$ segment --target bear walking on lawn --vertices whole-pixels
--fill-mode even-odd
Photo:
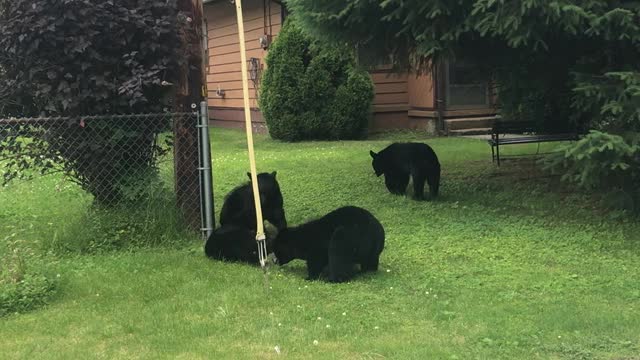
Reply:
[[[274,240],[274,253],[279,265],[283,265],[295,259],[307,260],[308,280],[317,280],[326,267],[328,271],[328,281],[333,282],[341,282],[348,281],[354,274],[354,266],[359,263],[361,272],[372,271],[378,271],[379,257],[384,248],[385,234],[383,226],[369,211],[358,207],[346,206],[335,210],[320,218],[296,227],[284,229],[278,233]]]
[[[376,176],[385,175],[385,184],[388,190],[393,194],[404,195],[411,175],[414,189],[414,198],[418,200],[424,199],[424,191],[425,179],[429,186],[431,198],[437,197],[439,191],[441,167],[436,154],[431,147],[423,143],[394,143],[377,153],[370,151],[372,163]]]
[[[252,185],[250,181],[232,190],[226,197],[220,215],[220,222],[221,226],[232,225],[256,231],[257,225]],[[283,199],[278,182],[276,178],[276,171],[269,173],[259,173],[257,176],[263,219],[267,220],[278,229],[282,229],[286,227],[287,223],[283,206]],[[247,174],[251,180],[251,174],[247,173]]]
[[[205,254],[209,257],[220,260],[245,262],[252,264],[259,264],[256,236],[256,230],[246,228],[234,225],[224,225],[215,230],[207,240],[204,247]],[[273,249],[272,237],[267,234],[267,254]]]

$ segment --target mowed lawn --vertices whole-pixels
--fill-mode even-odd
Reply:
[[[272,265],[266,278],[258,267],[212,261],[203,256],[199,236],[173,231],[179,243],[94,252],[55,251],[48,255],[50,271],[60,275],[57,292],[48,307],[0,318],[0,359],[278,359],[640,359],[640,227],[634,218],[603,209],[598,199],[568,186],[540,171],[533,161],[510,161],[499,168],[491,163],[490,148],[483,140],[455,138],[428,138],[412,133],[387,134],[368,141],[280,143],[261,135],[255,138],[258,171],[277,171],[290,225],[298,224],[346,204],[368,208],[384,225],[387,237],[379,271],[343,284],[305,281],[306,265],[299,260],[279,268]],[[39,251],[61,248],[59,242],[83,242],[97,235],[82,224],[90,199],[77,188],[52,176],[0,188],[0,239],[17,239]],[[441,197],[435,202],[418,202],[389,194],[371,167],[369,150],[378,151],[395,139],[425,141],[435,149],[443,166]],[[247,179],[248,164],[245,139],[241,131],[212,129],[215,205],[219,212],[225,193]],[[141,237],[155,243],[160,232],[149,229],[114,234]],[[505,148],[505,152],[536,152],[535,146]]]

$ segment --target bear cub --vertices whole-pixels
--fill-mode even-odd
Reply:
[[[246,183],[235,188],[226,196],[221,210],[220,221],[220,226],[231,225],[235,225],[242,228],[250,229],[255,231],[257,227],[252,185],[251,184],[251,174],[247,173],[250,180]],[[283,206],[283,199],[279,185],[276,176],[277,172],[269,173],[261,173],[257,174],[258,186],[261,205],[262,209],[263,219],[267,220],[278,229],[286,228],[287,223]]]
[[[361,272],[372,271],[378,271],[379,257],[384,248],[385,234],[383,226],[369,211],[355,206],[345,206],[337,209],[320,218],[295,227],[285,229],[279,232],[274,240],[274,252],[278,265],[284,265],[295,259],[307,260],[308,281],[318,279],[326,267],[329,282],[345,282],[353,277],[355,264],[359,264]]]
[[[413,182],[414,192],[413,196],[415,200],[420,200],[424,199],[424,191],[425,179],[429,186],[430,194],[432,199],[437,197],[440,184],[440,176],[441,168],[437,156],[431,147],[423,143],[394,143],[377,153],[370,151],[372,159],[372,166],[377,177],[384,174],[386,188],[393,194],[404,195],[411,175]]]
[[[204,247],[205,254],[209,257],[214,259],[221,260],[243,262],[258,265],[259,263],[256,238],[256,230],[249,229],[234,225],[224,225],[215,230],[207,240]],[[272,235],[268,234],[266,235],[267,254],[273,249]]]

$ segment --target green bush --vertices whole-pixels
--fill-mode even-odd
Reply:
[[[552,154],[545,159],[545,168],[562,175],[562,180],[570,182],[589,190],[603,190],[615,195],[622,201],[621,206],[627,210],[636,209],[640,198],[640,137],[637,133],[624,136],[610,134],[598,131],[591,131],[589,134],[574,144],[565,145],[559,152]],[[622,198],[618,194],[623,194]]]
[[[15,240],[17,234],[13,234],[4,238],[4,245],[0,252],[0,317],[15,313],[25,312],[43,306],[50,300],[56,289],[56,279],[46,275],[46,262],[23,244],[21,241]]]
[[[272,46],[266,59],[267,66],[261,85],[260,106],[272,138],[288,141],[319,139],[352,139],[359,138],[366,134],[371,112],[371,106],[374,94],[373,84],[368,74],[363,70],[356,68],[353,51],[345,47],[327,47],[311,41],[290,18],[284,25],[277,39]]]
[[[585,118],[571,108],[572,97],[571,86],[569,76],[569,65],[567,61],[553,60],[554,66],[550,68],[545,62],[533,55],[528,55],[524,58],[518,58],[511,60],[493,60],[497,63],[503,61],[494,68],[484,68],[482,73],[493,74],[493,84],[498,89],[497,104],[503,117],[509,119],[533,122],[540,131],[563,132],[579,130],[584,126]],[[557,57],[555,54],[547,57]]]
[[[588,126],[598,130],[591,131],[586,137],[575,143],[565,146],[562,152],[549,158],[545,166],[555,172],[563,174],[563,180],[572,182],[583,188],[606,192],[610,205],[629,210],[640,211],[640,74],[636,72],[608,72],[601,76],[573,73],[575,83],[572,109],[579,109],[589,120]]]
[[[0,279],[0,317],[15,313],[20,313],[35,309],[46,304],[55,290],[55,286],[53,282],[45,276],[41,274],[34,274],[28,273],[18,282],[6,282]]]

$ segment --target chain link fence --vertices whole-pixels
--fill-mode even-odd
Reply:
[[[121,206],[130,206],[153,197],[159,191],[170,192],[174,197],[176,210],[183,213],[187,222],[193,228],[199,228],[201,221],[201,192],[203,185],[199,179],[203,150],[199,129],[199,112],[187,113],[172,113],[30,118],[16,118],[0,119],[0,184],[8,190],[11,184],[46,175],[57,177],[73,183],[90,195],[92,207],[115,209]]]

